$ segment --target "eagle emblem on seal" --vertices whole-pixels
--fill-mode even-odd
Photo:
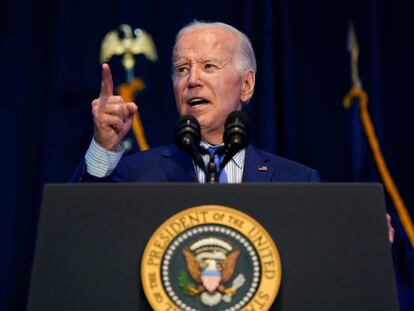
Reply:
[[[179,284],[185,294],[192,296],[199,296],[202,303],[209,306],[214,306],[223,301],[230,303],[232,297],[245,282],[245,278],[243,274],[239,274],[233,280],[231,287],[226,284],[232,279],[240,252],[228,242],[223,239],[215,237],[207,237],[194,242],[190,246],[183,249],[182,253],[184,257],[188,273],[196,284],[190,282],[186,279],[185,274],[181,273],[179,279]]]

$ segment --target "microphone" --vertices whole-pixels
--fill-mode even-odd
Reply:
[[[201,155],[198,149],[201,139],[201,134],[200,125],[196,118],[190,115],[185,115],[180,117],[180,118],[177,122],[174,134],[175,142],[178,147],[186,152],[203,171],[205,171],[205,165]]]
[[[220,169],[223,169],[226,164],[230,161],[235,154],[247,146],[250,138],[250,124],[247,116],[244,112],[240,111],[232,111],[228,116],[225,122],[224,136],[223,138],[225,145],[225,154],[222,161],[220,165]]]

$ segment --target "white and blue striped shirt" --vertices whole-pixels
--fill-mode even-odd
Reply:
[[[242,149],[228,162],[224,168],[225,173],[227,178],[227,183],[241,183],[243,174],[245,154],[245,149]],[[194,163],[195,169],[199,183],[205,183],[205,174],[203,170],[198,166]],[[213,146],[203,141],[199,144],[205,149]],[[207,164],[209,160],[209,154],[204,154],[206,155],[202,155],[204,163]]]
[[[91,175],[97,177],[105,177],[110,175],[114,171],[126,149],[126,148],[122,142],[116,151],[109,151],[102,147],[93,139],[86,153],[85,158],[87,172]],[[227,178],[227,183],[241,183],[243,174],[245,155],[245,148],[236,154],[226,165],[224,168]],[[194,163],[195,172],[200,183],[205,183],[205,175],[203,170]],[[212,146],[203,141],[199,144],[204,148],[207,149]],[[206,154],[202,156],[205,163],[208,163],[210,155]]]

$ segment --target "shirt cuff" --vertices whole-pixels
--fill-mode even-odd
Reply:
[[[109,151],[104,148],[97,143],[93,138],[91,143],[86,153],[85,158],[86,168],[88,173],[93,176],[98,177],[105,177],[111,175],[113,171],[114,171],[126,149],[126,147],[123,142],[120,143],[116,151]]]

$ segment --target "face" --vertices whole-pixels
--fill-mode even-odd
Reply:
[[[237,66],[235,54],[236,50],[236,39],[235,35],[224,30],[214,29],[201,29],[191,31],[180,38],[175,47],[173,61],[174,68],[173,83],[177,106],[180,115],[192,115],[199,121],[203,138],[213,144],[221,143],[224,129],[224,122],[229,113],[235,110],[240,110],[243,102],[247,101],[252,96],[254,85],[254,71],[242,74]]]

